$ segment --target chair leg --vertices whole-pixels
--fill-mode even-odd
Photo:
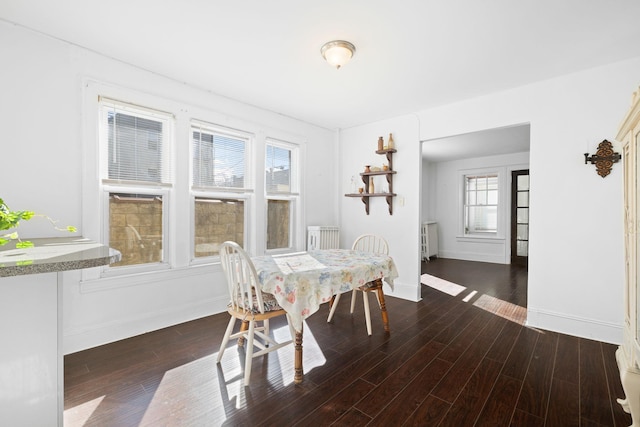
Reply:
[[[245,366],[244,385],[249,386],[251,371],[254,343],[253,344],[254,338],[255,321],[252,320],[247,323],[249,323],[249,327],[247,347],[245,351],[246,352],[245,359]]]
[[[355,302],[357,298],[357,294],[358,290],[354,289],[352,292],[351,305],[350,309],[350,313],[353,314],[355,307]]]
[[[244,320],[246,321],[242,321],[240,328],[240,332],[246,331],[248,327],[248,321]],[[238,339],[237,345],[240,347],[243,347],[244,345],[244,336],[241,335]]]
[[[368,335],[371,336],[372,334],[371,322],[369,304],[369,300],[368,296],[366,292],[363,292],[363,297],[365,316],[367,331]]]
[[[269,336],[269,319],[264,319],[263,322],[264,331],[263,331],[266,336]],[[267,342],[264,344],[268,346],[268,342]]]
[[[380,306],[383,324],[386,332],[390,332],[388,315],[385,302],[382,286],[380,286],[377,290],[377,295]]]
[[[231,317],[221,343],[217,359],[217,363],[220,363],[222,357],[225,350],[226,350],[226,346],[231,336],[236,319],[235,317],[231,316]]]
[[[332,303],[329,315],[327,319],[327,322],[331,322],[332,319],[338,304],[341,294],[336,294],[333,299],[333,303]]]

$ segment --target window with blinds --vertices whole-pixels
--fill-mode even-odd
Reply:
[[[109,154],[102,159],[107,162],[103,178],[111,181],[162,184],[171,184],[172,177],[170,149],[170,126],[173,115],[107,99],[100,99],[103,138],[107,141],[106,148]]]
[[[266,246],[267,250],[283,249],[292,247],[293,229],[295,208],[298,198],[296,192],[298,188],[296,170],[297,146],[291,144],[273,140],[268,140],[265,149],[265,190],[267,197],[267,225]]]
[[[193,241],[193,257],[197,259],[218,256],[220,245],[225,241],[230,240],[244,246],[246,225],[246,198],[251,189],[251,182],[247,168],[252,135],[211,124],[193,121],[190,134],[192,149],[192,194],[194,206],[193,213],[194,230]]]
[[[465,234],[474,234],[497,233],[498,222],[497,218],[498,206],[498,174],[488,174],[486,175],[469,175],[465,176],[465,193],[464,218]]]
[[[192,181],[194,187],[215,188],[244,189],[248,186],[246,175],[246,160],[248,136],[237,134],[218,128],[201,124],[192,124],[191,130],[192,148]]]
[[[219,123],[220,114],[191,104],[100,82],[88,81],[83,87],[83,133],[86,137],[84,191],[83,217],[88,235],[120,251],[123,260],[100,269],[90,269],[86,275],[92,279],[107,277],[123,277],[133,274],[174,270],[218,262],[220,244],[231,239],[256,254],[279,253],[300,249],[304,243],[301,217],[300,174],[304,145],[287,141],[288,131],[269,128],[270,135],[252,133],[257,129],[265,129],[260,124],[228,116],[234,127]]]
[[[265,185],[267,193],[292,193],[292,149],[270,143],[266,145]]]
[[[120,262],[112,264],[109,269],[128,268],[153,268],[166,260],[166,200],[167,190],[173,183],[171,155],[171,147],[173,115],[164,112],[105,98],[99,98],[100,116],[100,134],[102,187],[107,203],[108,218],[105,226],[105,235],[109,237],[107,244],[121,252],[122,258]]]

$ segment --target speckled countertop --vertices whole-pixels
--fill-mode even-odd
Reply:
[[[15,249],[15,241],[0,248],[0,277],[4,277],[71,270],[95,267],[105,265],[119,261],[121,257],[120,252],[103,245],[81,237],[67,237],[65,238],[51,238],[29,239],[34,243],[35,247],[24,249]]]

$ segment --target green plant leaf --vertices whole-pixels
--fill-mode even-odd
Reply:
[[[34,244],[30,241],[21,241],[16,244],[16,248],[22,249],[26,248],[30,248],[34,246]]]
[[[38,214],[37,216],[34,211],[13,211],[7,206],[2,198],[0,198],[0,230],[8,230],[18,227],[21,220],[29,220],[36,216],[43,217],[49,220],[56,230],[63,230],[70,232],[75,232],[78,230],[73,226],[68,226],[64,229],[59,228],[55,226],[56,222],[44,215]],[[0,241],[0,246],[4,245],[11,240],[19,239],[18,233],[14,231],[14,233],[3,235]],[[26,248],[34,246],[32,242],[26,241],[24,242],[20,242],[15,246],[18,248]]]
[[[21,219],[26,220],[28,220],[32,218],[35,214],[33,211],[21,211],[20,213]]]

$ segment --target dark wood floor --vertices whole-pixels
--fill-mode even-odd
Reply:
[[[220,366],[214,362],[229,315],[220,314],[65,356],[65,426],[191,426],[244,425],[285,426],[363,425],[382,426],[628,426],[631,420],[614,400],[623,395],[615,363],[614,345],[523,327],[526,299],[526,270],[502,265],[438,259],[423,265],[423,272],[445,280],[429,279],[430,286],[422,285],[422,301],[415,303],[391,297],[387,299],[392,334],[384,334],[378,309],[372,297],[373,336],[367,337],[361,300],[354,315],[349,314],[348,297],[341,301],[332,324],[325,323],[329,308],[325,306],[306,322],[304,340],[305,383],[293,385],[293,348],[289,346],[254,360],[250,387],[242,387],[242,354],[233,347],[226,352]],[[284,323],[272,322],[272,330],[278,337],[288,333]]]

